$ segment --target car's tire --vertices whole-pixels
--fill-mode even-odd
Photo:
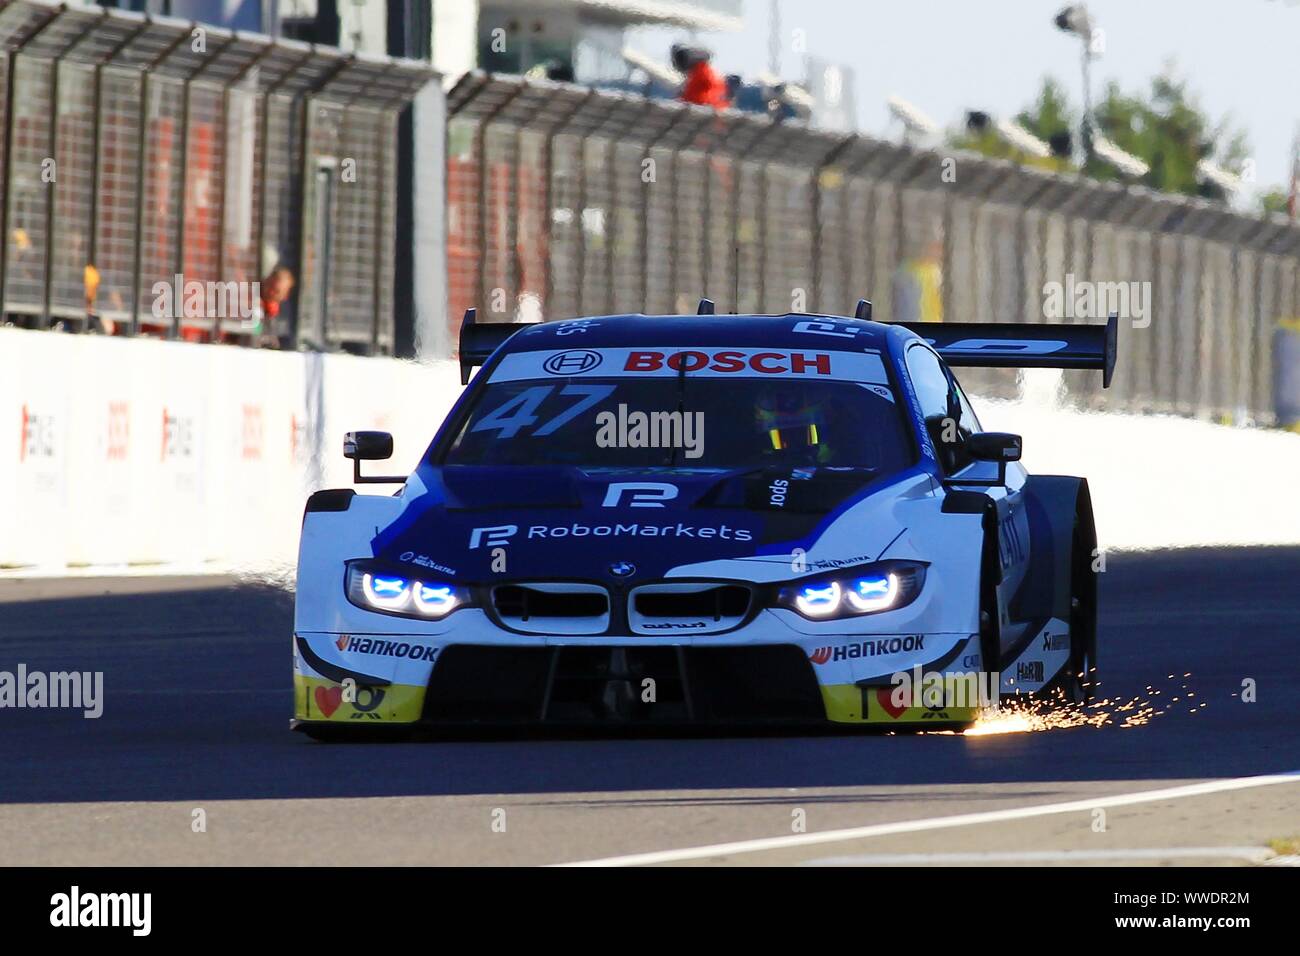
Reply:
[[[982,668],[985,672],[1001,673],[1000,621],[997,597],[997,577],[1000,567],[995,538],[990,537],[990,523],[986,521],[980,581],[979,608],[979,627]],[[996,530],[996,520],[991,527]]]
[[[1065,668],[1047,686],[1033,694],[1035,698],[1080,706],[1092,701],[1097,680],[1096,657],[1096,627],[1097,615],[1096,576],[1092,568],[1094,558],[1095,536],[1090,514],[1077,509],[1074,518],[1070,556],[1070,657]],[[997,571],[997,553],[986,549],[985,561],[981,580],[981,652],[984,660],[993,662],[991,669],[1001,671],[999,622],[995,587],[992,582]],[[1002,695],[1004,700],[1017,698],[1017,693]]]
[[[1097,598],[1096,575],[1093,570],[1093,557],[1095,534],[1090,526],[1085,525],[1085,517],[1076,512],[1071,553],[1070,634],[1070,659],[1057,684],[1067,702],[1082,705],[1092,701],[1097,680],[1096,655]]]

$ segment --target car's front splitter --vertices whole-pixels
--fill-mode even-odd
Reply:
[[[295,720],[305,723],[359,726],[492,723],[539,724],[611,723],[686,724],[816,723],[913,727],[971,723],[980,707],[936,705],[918,698],[901,702],[885,675],[890,670],[870,663],[872,653],[908,673],[966,673],[979,666],[976,638],[940,635],[927,643],[912,635],[805,640],[799,643],[708,645],[676,645],[660,642],[503,645],[430,642],[412,637],[362,638],[342,635],[308,634],[295,637]],[[906,666],[893,655],[933,647],[944,648],[942,657]]]

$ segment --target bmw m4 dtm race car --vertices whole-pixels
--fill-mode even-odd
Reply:
[[[465,389],[410,476],[363,477],[360,462],[390,457],[392,437],[383,432],[350,432],[344,443],[357,482],[401,482],[395,496],[326,489],[310,496],[301,533],[293,639],[295,728],[321,738],[343,728],[418,725],[711,724],[802,723],[893,728],[964,725],[1001,696],[1049,692],[1083,700],[1096,660],[1095,529],[1086,479],[1027,474],[1018,435],[985,432],[951,368],[967,366],[1099,369],[1108,386],[1116,357],[1116,319],[1104,325],[890,324],[873,322],[865,300],[854,318],[819,315],[714,315],[706,299],[698,316],[604,316],[528,325],[463,323],[459,355]]]

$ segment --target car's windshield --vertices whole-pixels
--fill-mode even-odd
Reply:
[[[679,376],[644,378],[582,376],[488,382],[441,459],[445,465],[568,465],[584,467],[697,467],[701,468],[836,467],[869,468],[885,474],[905,467],[913,460],[900,409],[885,386],[842,381],[752,377],[736,378]]]

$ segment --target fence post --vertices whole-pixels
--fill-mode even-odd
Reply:
[[[95,77],[94,121],[92,147],[92,174],[91,179],[88,248],[88,262],[95,264],[98,253],[98,231],[99,195],[101,183],[102,107],[102,77],[104,66],[111,61],[148,28],[148,21],[144,20],[101,57],[94,67]]]
[[[819,298],[814,311],[831,312],[826,303],[821,302],[823,269],[820,239],[822,227],[821,204],[822,185],[821,178],[827,168],[838,161],[841,156],[858,140],[857,134],[849,134],[833,147],[817,164],[811,172],[812,179],[811,200],[811,229],[810,246],[812,254],[812,291]]]
[[[224,50],[233,43],[235,38],[232,33],[215,51],[208,53],[202,63],[185,77],[182,84],[181,134],[179,200],[177,215],[175,241],[175,272],[182,277],[182,290],[184,281],[185,238],[187,197],[189,182],[189,162],[190,90],[192,82],[219,58]],[[215,314],[212,318],[212,341],[219,339],[220,320]],[[175,337],[185,317],[183,304],[180,323],[173,324],[170,336]]]
[[[301,192],[299,198],[300,207],[304,205],[308,181],[314,178],[310,145],[311,114],[315,104],[315,98],[334,79],[355,61],[355,55],[349,54],[342,57],[306,91],[300,94],[303,104],[300,120],[300,140],[302,144],[302,167],[300,171]],[[325,333],[328,316],[328,287],[326,286],[317,307],[319,312],[316,323],[320,333],[320,341],[314,344],[321,350],[326,348]],[[299,293],[299,306],[295,331],[295,342],[301,347],[304,315],[301,306],[304,297]],[[299,271],[301,276],[301,253],[307,243],[305,228],[306,216],[299,221],[299,250],[300,254]],[[317,271],[328,268],[329,263],[317,255]],[[333,217],[333,203],[326,215]]]
[[[5,313],[7,302],[7,280],[8,250],[10,239],[10,196],[14,116],[13,112],[14,92],[17,59],[24,47],[38,36],[64,13],[66,8],[61,5],[52,10],[49,16],[32,30],[15,45],[7,50],[8,72],[6,87],[3,178],[3,200],[0,204],[0,319]]]
[[[258,94],[262,112],[260,133],[261,153],[258,188],[261,194],[258,204],[258,220],[256,230],[255,273],[259,281],[264,278],[263,273],[267,267],[262,258],[265,247],[266,208],[269,193],[268,178],[270,150],[269,145],[270,117],[272,98],[283,85],[290,80],[313,55],[312,50],[308,49],[298,58],[274,81]],[[297,321],[295,316],[295,326],[292,337],[296,346]],[[279,263],[272,263],[272,268]]]
[[[393,195],[403,187],[402,165],[404,161],[401,128],[403,112],[408,109],[414,112],[414,103],[432,76],[427,75],[410,89],[403,85],[403,91],[385,100],[377,109],[385,142],[393,144],[396,150],[393,156],[394,176]],[[400,211],[394,202],[392,207],[393,217],[392,229],[389,236],[395,241],[393,271],[388,277],[381,273],[384,238],[378,245],[381,255],[377,256],[374,287],[376,339],[377,344],[378,330],[382,317],[380,289],[382,281],[393,281],[395,293],[389,297],[389,316],[393,323],[389,344],[389,354],[398,354],[398,338],[396,324],[397,299],[396,288],[397,259],[402,254],[396,247],[402,228]],[[379,204],[388,205],[386,181],[380,191]],[[414,231],[408,236],[412,257],[414,254]],[[412,133],[410,159],[411,163],[416,149]],[[414,305],[412,304],[412,323],[414,323]],[[383,151],[380,155],[381,169],[383,164]],[[384,221],[381,213],[380,224]]]
[[[641,240],[640,245],[643,256],[649,256],[649,251],[647,247],[649,234],[649,205],[647,184],[643,182],[641,193]],[[663,137],[671,131],[688,111],[682,110],[652,138],[644,144],[645,155],[647,158]],[[648,267],[641,270],[641,307],[643,312],[649,295],[648,287],[649,275]],[[584,248],[584,255],[579,260],[579,277],[581,283],[583,263],[585,256],[585,233],[580,228],[580,234]],[[675,264],[670,264],[669,274],[672,275],[675,269]],[[585,194],[585,175],[584,177],[584,196]]]
[[[140,285],[142,280],[143,258],[143,211],[145,204],[144,185],[147,162],[146,158],[148,110],[151,72],[168,58],[185,40],[189,34],[185,31],[180,31],[172,42],[164,46],[151,61],[141,68],[141,82],[137,132],[139,144],[136,173],[136,204],[134,224],[134,244],[130,323],[130,334],[134,335],[138,331],[140,306]],[[169,337],[174,336],[176,323],[169,315]]]
[[[487,162],[486,141],[487,128],[494,118],[526,88],[522,81],[482,117],[475,135],[477,140],[476,149],[479,164],[478,187],[478,247],[476,259],[474,287],[479,301],[477,305],[482,306],[482,300],[489,296],[486,286],[487,276],[485,264],[487,255],[489,212],[487,204],[489,167]]]
[[[86,38],[94,32],[95,27],[107,20],[109,14],[105,8],[97,19],[89,21],[83,30],[64,47],[52,64],[50,156],[57,162],[57,141],[60,112],[58,99],[60,63]],[[58,183],[57,175],[47,191],[47,216],[44,303],[42,322],[48,327],[51,323],[51,303],[54,274],[53,259],[56,220],[55,202]],[[92,169],[91,182],[92,212],[97,180],[97,151],[99,124],[99,74],[97,66],[94,72],[95,94],[95,114],[93,120],[91,164]],[[95,222],[92,214],[87,225],[87,243],[86,264],[93,265],[93,239]],[[83,320],[83,330],[89,327],[89,302]],[[84,275],[83,271],[83,297],[85,296]]]
[[[229,106],[232,90],[276,47],[269,41],[223,85],[221,102],[219,134],[223,142],[217,222],[217,257],[216,278],[218,282],[225,282],[226,252],[226,217],[232,144],[229,134]],[[214,335],[220,331],[221,317],[215,317]],[[260,280],[260,270],[256,265],[254,281]],[[243,303],[243,294],[241,290],[237,293],[239,303]],[[260,261],[260,248],[257,253]]]
[[[545,129],[544,164],[542,183],[541,214],[545,220],[538,223],[539,230],[538,241],[544,242],[547,248],[547,255],[542,259],[545,263],[545,279],[543,284],[541,310],[544,315],[549,303],[553,284],[549,252],[549,240],[552,223],[552,174],[554,137],[595,95],[595,89],[590,89],[576,99],[568,110]],[[611,303],[613,299],[613,247],[611,242],[607,265],[610,274],[609,283]],[[516,277],[522,274],[521,258],[519,254],[520,244],[517,240],[514,244],[514,264]],[[516,229],[519,221],[517,216]]]
[[[744,155],[736,155],[732,165],[734,180],[729,213],[730,223],[730,238],[728,254],[731,264],[731,289],[727,291],[734,297],[732,313],[740,313],[741,289],[741,266],[739,232],[739,220],[741,187],[746,159]],[[755,152],[776,128],[778,124],[752,117],[749,121],[754,124],[761,124],[758,132],[748,143],[749,152]],[[759,261],[759,271],[762,271],[762,249],[761,244],[758,251]],[[761,212],[763,200],[761,192],[757,202]],[[759,175],[763,175],[761,169]]]
[[[57,167],[54,180],[46,184],[45,199],[45,235],[43,297],[42,310],[38,320],[38,327],[48,328],[52,325],[50,312],[51,302],[51,289],[53,278],[53,267],[52,263],[56,228],[54,209],[55,191],[57,187]],[[48,149],[52,158],[58,151],[58,130],[59,62],[57,58],[49,63],[50,79],[50,122],[48,138]]]

